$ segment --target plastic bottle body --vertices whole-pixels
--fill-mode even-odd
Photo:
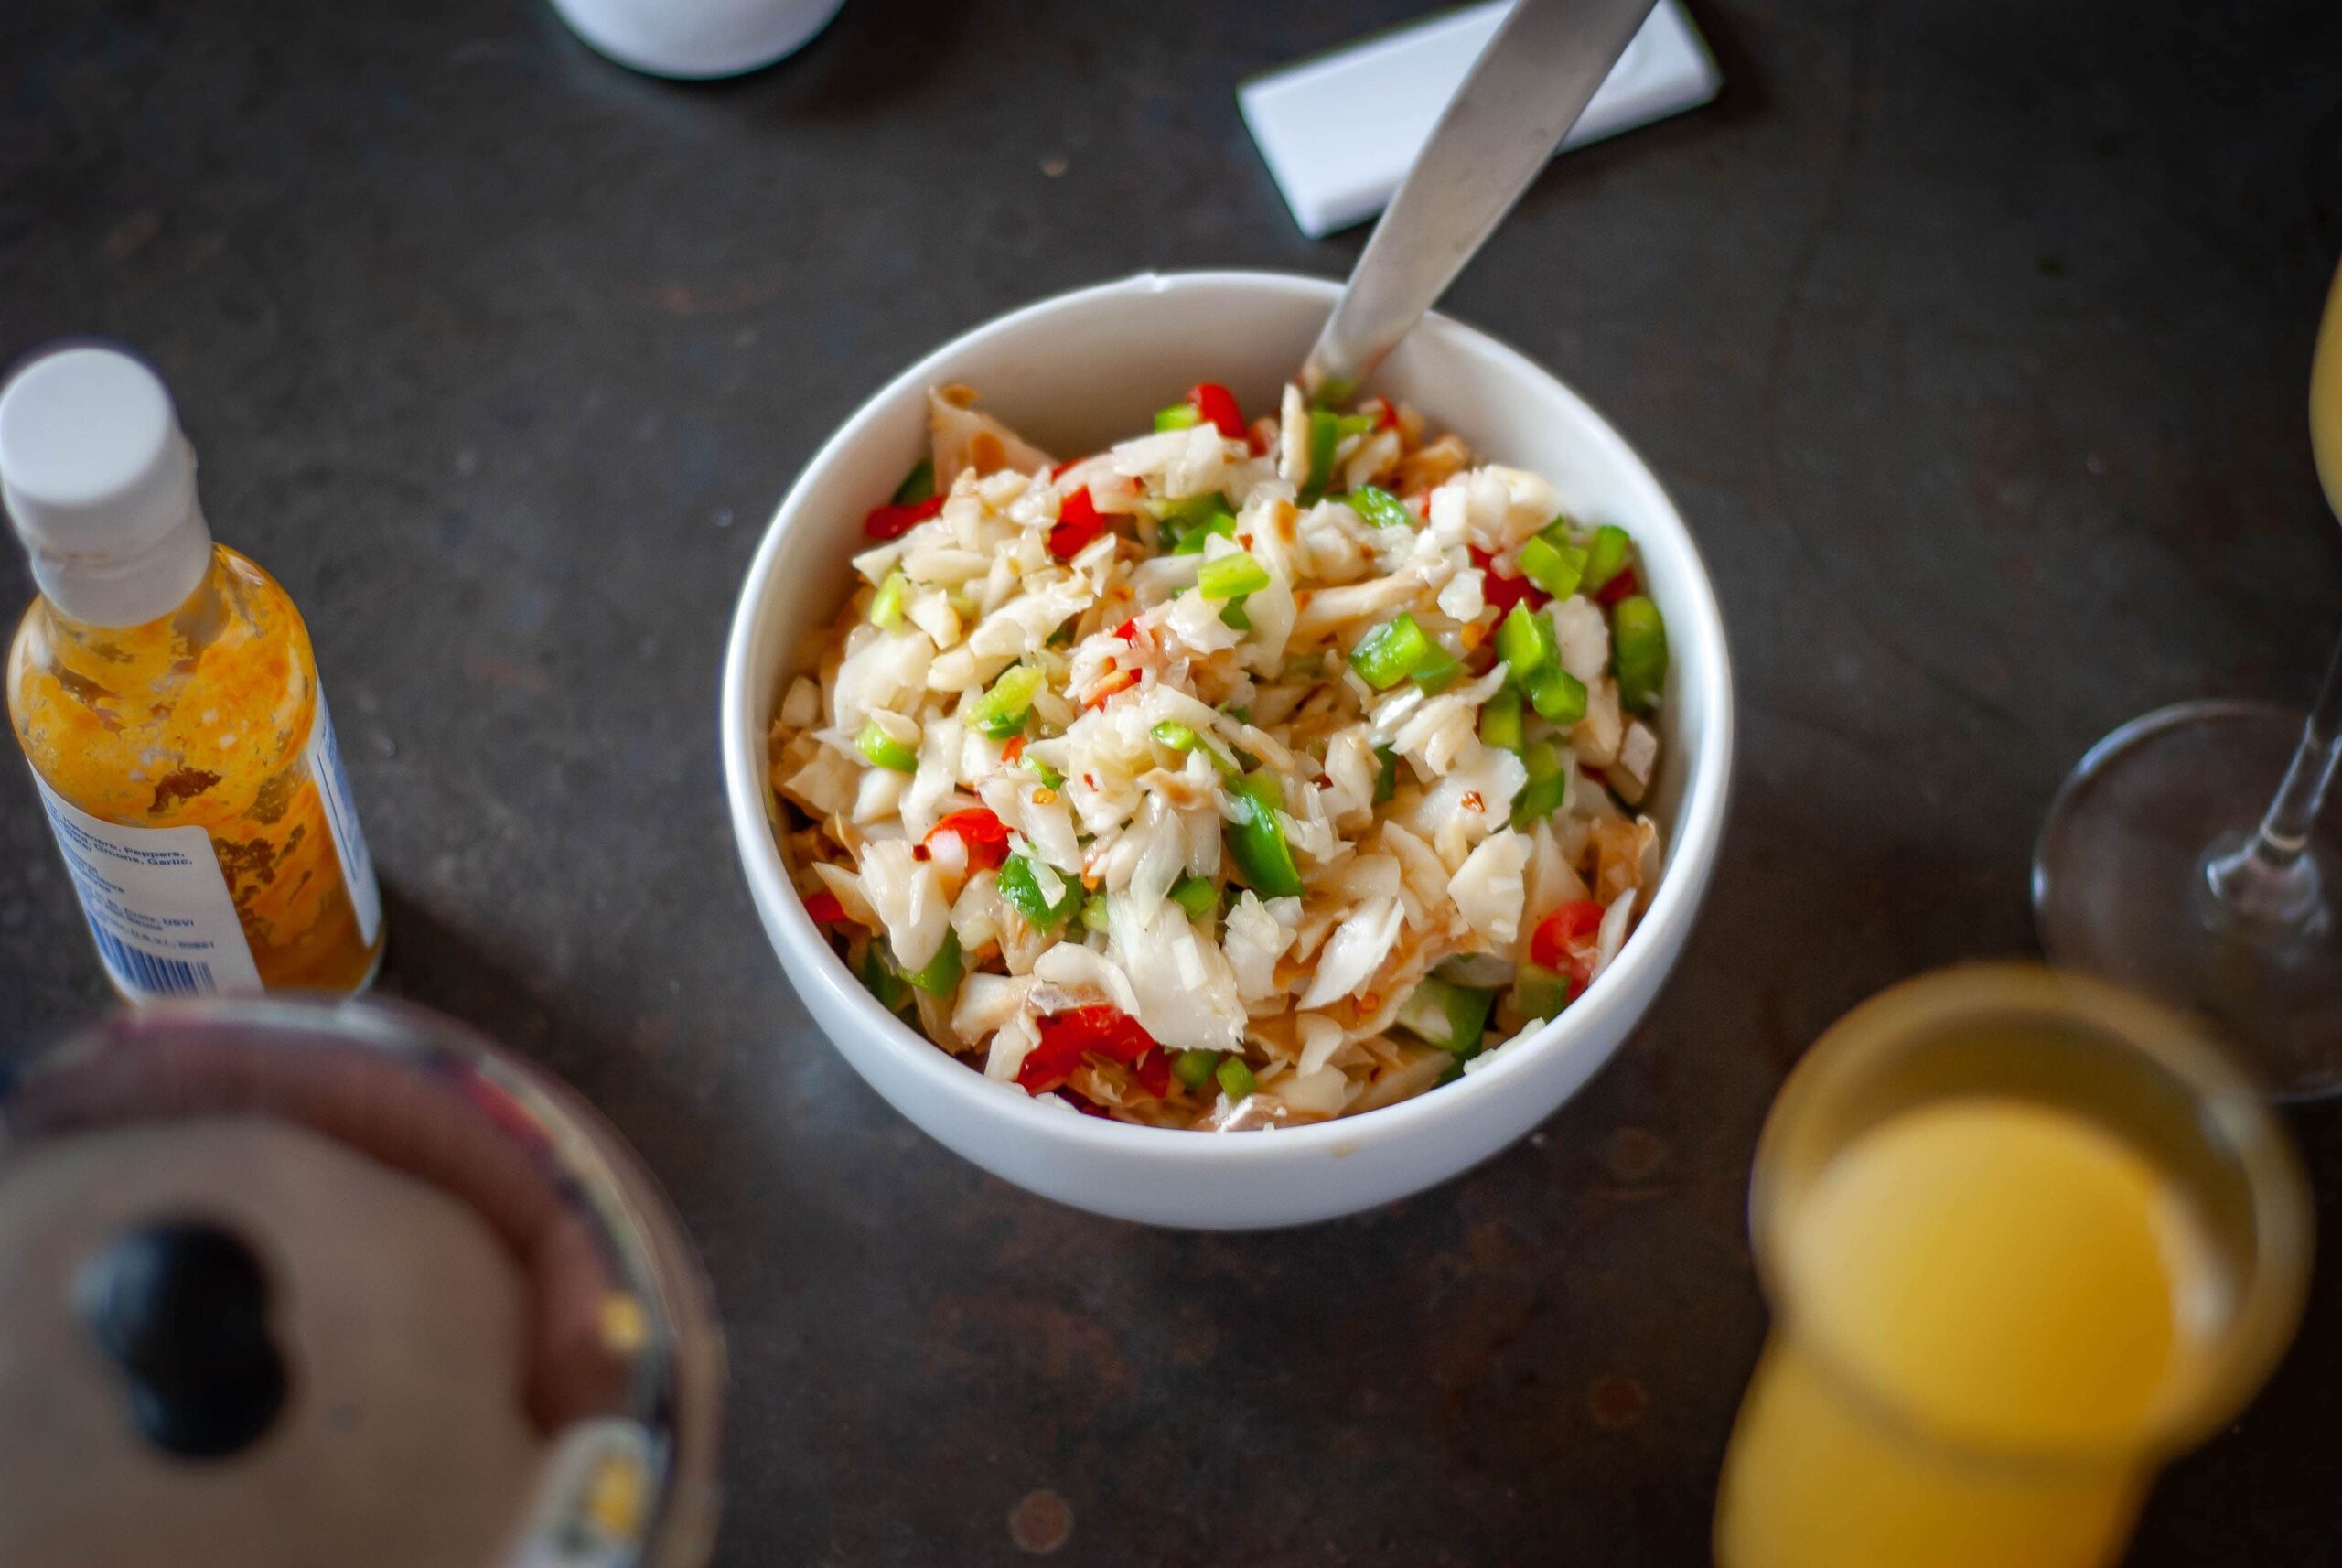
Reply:
[[[7,700],[16,734],[40,784],[111,976],[134,1000],[182,987],[133,956],[127,969],[108,922],[139,914],[100,905],[136,905],[140,835],[198,827],[207,837],[251,962],[247,972],[232,951],[196,989],[262,989],[349,993],[368,984],[380,959],[383,937],[379,895],[342,780],[308,635],[293,601],[264,570],[232,550],[216,546],[203,580],[173,613],[135,628],[98,627],[70,619],[46,598],[36,599],[18,628],[7,666]],[[131,831],[129,854],[114,856],[131,891],[114,894],[100,853],[110,848],[102,824]],[[75,832],[76,812],[95,820],[87,836]]]

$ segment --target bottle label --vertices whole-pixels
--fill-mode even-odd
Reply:
[[[371,947],[381,922],[381,905],[378,883],[350,792],[324,693],[320,683],[308,752],[308,768],[318,788],[348,892],[355,911],[363,944]]]
[[[90,815],[60,799],[35,772],[36,783],[104,965],[119,988],[133,999],[258,992],[263,988],[208,833],[198,826],[164,829],[122,827]]]

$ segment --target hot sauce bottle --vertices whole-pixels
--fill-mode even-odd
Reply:
[[[213,542],[195,492],[195,460],[164,385],[144,363],[113,348],[73,346],[35,358],[0,392],[0,495],[28,553],[39,594],[18,626],[6,672],[9,714],[108,975],[127,998],[302,990],[349,994],[371,982],[382,950],[381,899],[348,788],[305,622],[282,586],[252,560]]]

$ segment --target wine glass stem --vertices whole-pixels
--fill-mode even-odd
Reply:
[[[2229,842],[2215,845],[2206,863],[2206,877],[2219,905],[2232,915],[2291,925],[2305,921],[2323,906],[2316,863],[2304,853],[2342,755],[2342,646],[2337,648],[2299,745],[2272,803],[2251,838],[2240,846]]]

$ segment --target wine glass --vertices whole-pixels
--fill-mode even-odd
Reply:
[[[2342,755],[2342,650],[2338,650],[2310,714],[2255,701],[2184,703],[2135,719],[2105,737],[2084,757],[2054,800],[2036,849],[2032,886],[2038,936],[2052,962],[2120,981],[2214,1017],[2255,1059],[2277,1099],[2307,1099],[2342,1091],[2342,838],[2319,814]],[[2325,308],[2310,379],[2310,427],[2317,470],[2328,503],[2342,519],[2342,273],[2338,273]]]

